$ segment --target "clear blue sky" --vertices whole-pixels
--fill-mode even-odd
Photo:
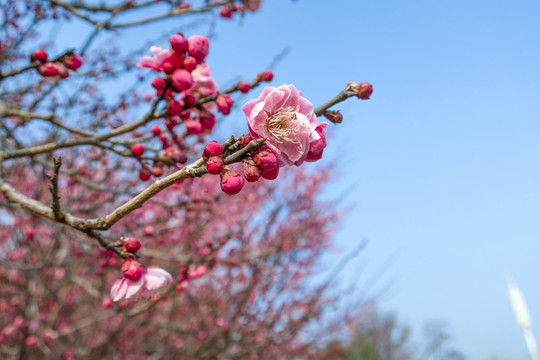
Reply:
[[[525,294],[540,336],[540,165],[540,1],[480,1],[470,0],[380,1],[264,0],[261,11],[240,21],[218,22],[208,61],[221,85],[241,76],[249,78],[261,70],[287,45],[291,51],[276,68],[273,84],[292,83],[317,105],[337,93],[350,81],[371,81],[375,89],[371,101],[350,100],[341,107],[344,117],[343,125],[332,126],[326,161],[337,161],[339,181],[334,187],[335,195],[352,186],[354,190],[347,201],[355,206],[347,215],[337,240],[343,249],[348,249],[363,236],[371,240],[359,262],[348,267],[351,278],[362,268],[359,285],[386,263],[392,262],[380,282],[393,281],[382,302],[383,309],[395,312],[418,333],[422,324],[431,320],[447,321],[456,346],[471,359],[484,359],[495,354],[507,359],[527,359],[527,351],[509,304],[504,275],[511,272]],[[132,31],[126,39],[127,46],[138,39],[178,31],[182,21],[174,20]],[[234,120],[239,133],[246,128],[239,113]]]

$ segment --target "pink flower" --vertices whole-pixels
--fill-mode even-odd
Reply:
[[[299,165],[305,161],[310,150],[310,143],[318,139],[320,135],[314,133],[318,124],[316,116],[313,111],[313,105],[292,85],[283,85],[278,88],[266,87],[258,98],[248,102],[241,108],[247,118],[250,133],[253,138],[267,138],[265,144],[275,153],[281,165]]]
[[[209,96],[214,95],[218,92],[218,87],[214,79],[210,76],[211,68],[207,65],[203,63],[198,65],[191,73],[193,81],[192,87],[189,90],[189,94],[193,95],[197,97],[205,97]]]
[[[172,276],[167,271],[155,266],[146,267],[144,274],[137,281],[128,279],[126,276],[116,281],[111,290],[111,297],[115,302],[124,298],[128,299],[135,295],[137,292],[142,291],[141,295],[146,296],[152,295],[157,292],[157,290],[172,283]]]
[[[172,54],[172,51],[169,49],[164,50],[159,47],[153,46],[150,49],[154,56],[152,57],[147,55],[143,56],[140,60],[136,65],[137,67],[153,69],[157,71],[162,71],[164,63],[166,63],[169,58]]]

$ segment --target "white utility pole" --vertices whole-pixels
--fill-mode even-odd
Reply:
[[[508,288],[509,292],[509,297],[518,323],[522,329],[525,340],[532,360],[540,360],[540,354],[537,343],[532,331],[532,323],[524,296],[515,283],[507,277]]]

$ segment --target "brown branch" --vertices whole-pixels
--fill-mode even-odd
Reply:
[[[323,115],[326,110],[331,107],[345,100],[350,97],[357,95],[357,93],[353,86],[351,84],[353,83],[349,83],[347,87],[333,98],[315,109],[314,112],[317,115],[315,116],[319,116]]]
[[[208,4],[202,7],[193,9],[186,9],[176,10],[174,9],[167,13],[137,20],[122,23],[109,25],[114,29],[129,27],[146,24],[157,21],[169,18],[192,14],[196,14],[205,13],[211,11],[213,8],[228,4],[232,2],[232,0],[226,0],[218,2],[212,4]]]
[[[4,73],[0,73],[0,81],[8,77],[14,76],[32,69],[36,68],[41,65],[41,62],[37,61],[35,61],[22,68],[12,70],[7,73],[3,74]],[[73,49],[69,49],[62,54],[53,59],[48,61],[49,62],[56,62],[63,58],[65,56],[72,54],[74,50]]]
[[[46,175],[50,182],[49,189],[51,193],[52,199],[51,207],[56,221],[61,222],[63,221],[63,215],[60,206],[60,197],[58,194],[58,181],[59,171],[62,164],[61,157],[57,158],[54,158],[54,173]]]

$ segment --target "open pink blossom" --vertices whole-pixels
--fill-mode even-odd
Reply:
[[[310,143],[320,138],[320,134],[315,134],[317,125],[317,118],[313,111],[313,105],[292,85],[283,85],[277,88],[267,86],[258,98],[248,102],[241,108],[247,119],[250,133],[253,138],[267,138],[265,144],[275,153],[281,165],[300,165],[305,161],[310,150]]]
[[[150,49],[154,56],[150,56],[146,55],[142,57],[136,65],[137,67],[153,69],[157,71],[162,71],[164,63],[169,59],[173,52],[169,49],[164,50],[159,47],[153,46]]]
[[[146,268],[144,273],[138,281],[131,280],[124,276],[124,277],[116,281],[112,287],[110,296],[115,302],[124,298],[129,299],[140,291],[142,296],[150,296],[157,292],[159,289],[172,283],[172,276],[167,271],[155,266],[151,266]]]

